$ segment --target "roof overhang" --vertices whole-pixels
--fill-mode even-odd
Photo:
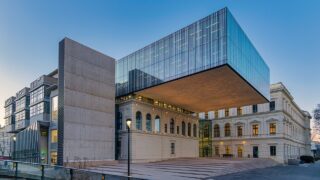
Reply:
[[[136,94],[171,104],[176,105],[194,112],[206,112],[221,109],[234,107],[238,107],[253,104],[265,103],[269,101],[228,65],[225,65],[218,67],[187,76],[144,89],[140,91],[136,92]]]

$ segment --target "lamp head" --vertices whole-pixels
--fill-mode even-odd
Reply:
[[[13,136],[13,141],[16,141],[16,136]]]
[[[132,120],[131,120],[129,117],[126,121],[128,127],[130,128]]]

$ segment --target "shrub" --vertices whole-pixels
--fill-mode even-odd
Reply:
[[[300,160],[305,163],[314,163],[314,157],[313,156],[303,155],[304,156],[300,156]]]

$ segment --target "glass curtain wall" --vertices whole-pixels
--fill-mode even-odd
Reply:
[[[121,96],[168,81],[216,67],[227,64],[231,67],[255,88],[266,98],[269,99],[269,86],[270,82],[269,77],[269,68],[251,42],[226,7],[200,20],[165,37],[117,61],[116,64],[116,95]]]
[[[266,98],[269,99],[270,93],[269,87],[270,81],[270,72],[269,68],[263,59],[253,45],[233,16],[228,10],[227,13],[227,57],[227,63],[252,85]]]
[[[202,157],[212,157],[212,122],[209,120],[199,120],[199,156]]]
[[[121,59],[116,62],[116,88],[117,96],[121,96],[127,94],[168,81],[221,65],[226,63],[226,8],[225,8],[202,19],[141,49]]]
[[[41,162],[40,161],[39,141],[40,134],[39,127],[38,123],[34,123],[24,130],[20,132],[16,135],[17,137],[14,152],[15,150],[15,160],[22,161],[37,163]]]

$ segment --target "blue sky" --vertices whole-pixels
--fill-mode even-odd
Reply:
[[[71,0],[67,1],[57,0],[53,1],[33,0],[26,1],[12,0],[0,0],[0,106],[3,107],[4,100],[18,91],[41,75],[49,73],[58,66],[58,42],[65,37],[71,38],[117,59],[122,57],[150,43],[224,7],[228,7],[271,69],[271,82],[283,82],[292,94],[300,107],[311,112],[315,105],[320,102],[320,35],[320,0],[314,0],[234,0],[157,0],[105,0],[89,1]],[[0,119],[3,119],[4,110],[0,107]]]

